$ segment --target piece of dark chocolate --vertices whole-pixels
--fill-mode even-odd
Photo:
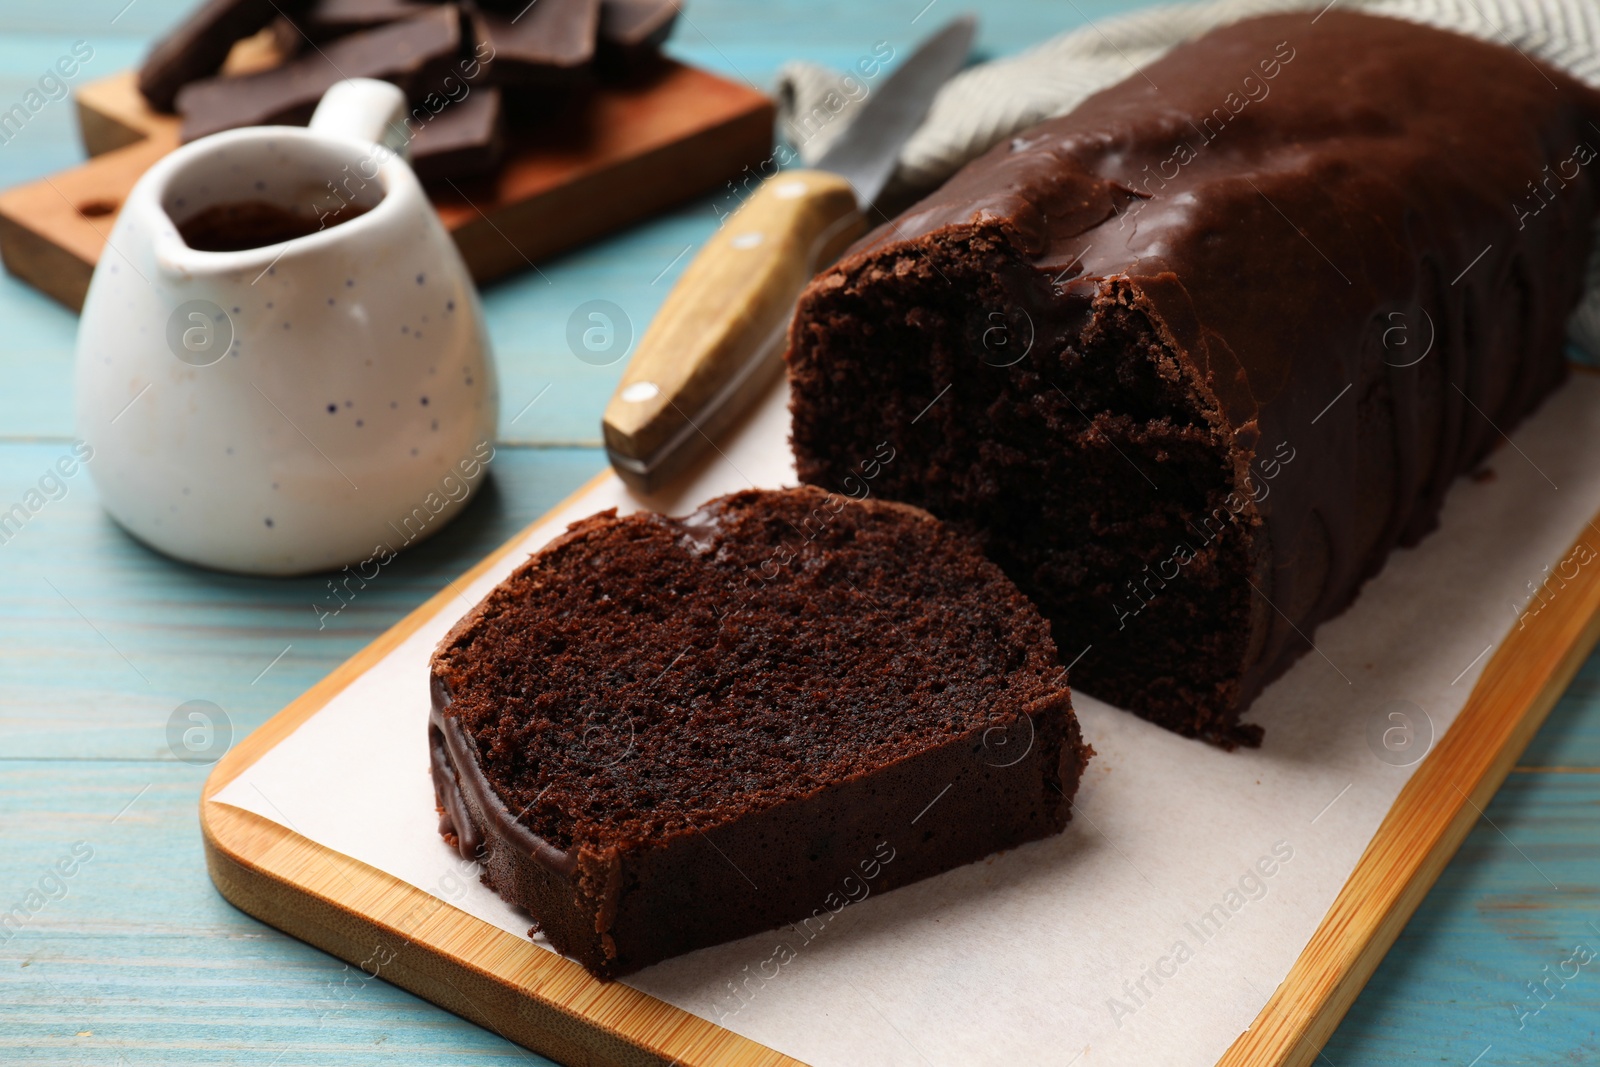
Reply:
[[[596,61],[603,71],[625,73],[647,68],[659,58],[661,47],[671,34],[678,16],[680,6],[677,0],[601,0],[597,44]]]
[[[306,122],[323,94],[340,79],[359,77],[381,78],[397,84],[412,101],[442,90],[444,82],[456,68],[462,41],[460,11],[453,5],[443,5],[419,16],[340,38],[274,68],[245,76],[213,78],[187,85],[178,95],[178,107],[184,118],[181,137],[186,141],[226,129],[272,123],[296,124]]]
[[[438,4],[416,0],[312,0],[303,13],[278,19],[273,25],[275,39],[286,55],[296,54],[309,44],[319,44],[356,32],[373,29],[392,22],[425,14],[436,8]]]
[[[474,88],[460,101],[446,104],[438,113],[418,122],[407,123],[415,129],[410,146],[412,168],[424,183],[479,176],[493,171],[504,154],[505,140],[501,90],[493,85]]]
[[[1050,620],[1076,687],[1177,731],[1228,745],[1258,741],[1261,729],[1238,721],[1262,688],[1310,650],[1319,625],[1344,610],[1396,545],[1414,544],[1436,524],[1447,490],[1564,379],[1565,321],[1581,295],[1600,187],[1600,93],[1508,47],[1409,22],[1336,9],[1272,15],[1231,24],[1181,46],[1067,114],[1005,140],[814,280],[799,302],[789,353],[794,449],[800,478],[834,489],[850,483],[862,449],[888,437],[900,450],[873,492],[917,504],[973,534]],[[1328,686],[1344,687],[1362,665],[1321,663]]]
[[[138,72],[138,88],[149,104],[158,111],[172,112],[179,90],[191,82],[214,74],[221,69],[234,43],[261,30],[281,14],[292,14],[306,6],[307,0],[206,0],[202,5],[155,45]]]
[[[479,9],[471,17],[477,39],[477,52],[490,64],[492,79],[503,86],[535,86],[570,83],[585,78],[594,55],[599,21],[599,0],[537,0],[516,15]]]

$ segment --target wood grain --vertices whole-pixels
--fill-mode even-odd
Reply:
[[[669,60],[649,78],[625,85],[601,85],[581,103],[514,140],[496,176],[441,185],[430,195],[478,282],[499,278],[712,189],[766,157],[771,148],[772,102],[748,86]],[[85,145],[94,157],[81,165],[0,193],[0,254],[8,271],[77,311],[120,207],[136,181],[155,161],[178,145],[178,119],[149,110],[136,90],[130,71],[79,87],[76,100]]]

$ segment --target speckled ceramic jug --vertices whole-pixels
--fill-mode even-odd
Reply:
[[[444,526],[482,482],[496,432],[497,384],[478,299],[467,270],[396,144],[406,102],[393,85],[357,80],[334,86],[308,128],[254,127],[216,134],[175,150],[144,174],[124,204],[97,267],[83,309],[77,344],[76,399],[78,434],[94,448],[93,476],[106,510],[136,538],[179,559],[230,571],[283,575],[323,570],[396,552]],[[188,245],[178,229],[210,207],[257,200],[325,221],[317,232],[244,251],[200,251]]]

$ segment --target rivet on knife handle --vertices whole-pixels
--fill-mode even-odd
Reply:
[[[781,366],[781,340],[797,296],[816,270],[830,261],[866,229],[852,185],[829,171],[785,171],[763,183],[740,210],[731,215],[689,265],[642,338],[602,419],[605,444],[619,475],[639,489],[654,490],[671,474],[671,456],[694,451],[676,447],[689,433],[713,438],[744,405],[740,401],[766,387]]]

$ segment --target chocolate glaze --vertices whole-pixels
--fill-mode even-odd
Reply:
[[[458,853],[467,860],[483,859],[488,845],[513,849],[558,877],[569,878],[577,870],[577,857],[541,838],[513,815],[491,787],[478,762],[475,745],[456,718],[444,714],[452,701],[446,683],[435,674],[430,680],[431,706],[429,730],[431,765],[436,794],[442,808],[440,834],[456,836]]]
[[[1007,250],[1013,265],[995,278],[1035,330],[1034,358],[1066,361],[1105,308],[1120,304],[1148,317],[1227,452],[1236,490],[1257,462],[1285,444],[1297,457],[1265,499],[1242,510],[1260,590],[1278,610],[1255,611],[1232,716],[1309,647],[1303,635],[1344,608],[1396,544],[1413,543],[1435,525],[1446,489],[1563,378],[1564,321],[1578,299],[1590,242],[1600,162],[1576,163],[1600,147],[1600,98],[1593,90],[1508,48],[1397,20],[1335,10],[1274,15],[1230,25],[1174,50],[1142,72],[988,152],[904,215],[870,234],[811,288],[814,296],[895,284],[896,266],[976,238]],[[796,394],[796,450],[803,477],[839,474],[822,426],[802,429],[800,414],[813,398]],[[806,357],[807,329],[826,330],[829,319],[804,300],[792,336]],[[1420,363],[1410,362],[1432,333],[1433,351]],[[1398,347],[1395,325],[1407,327],[1411,349]],[[914,469],[920,454],[909,446],[900,462]]]

